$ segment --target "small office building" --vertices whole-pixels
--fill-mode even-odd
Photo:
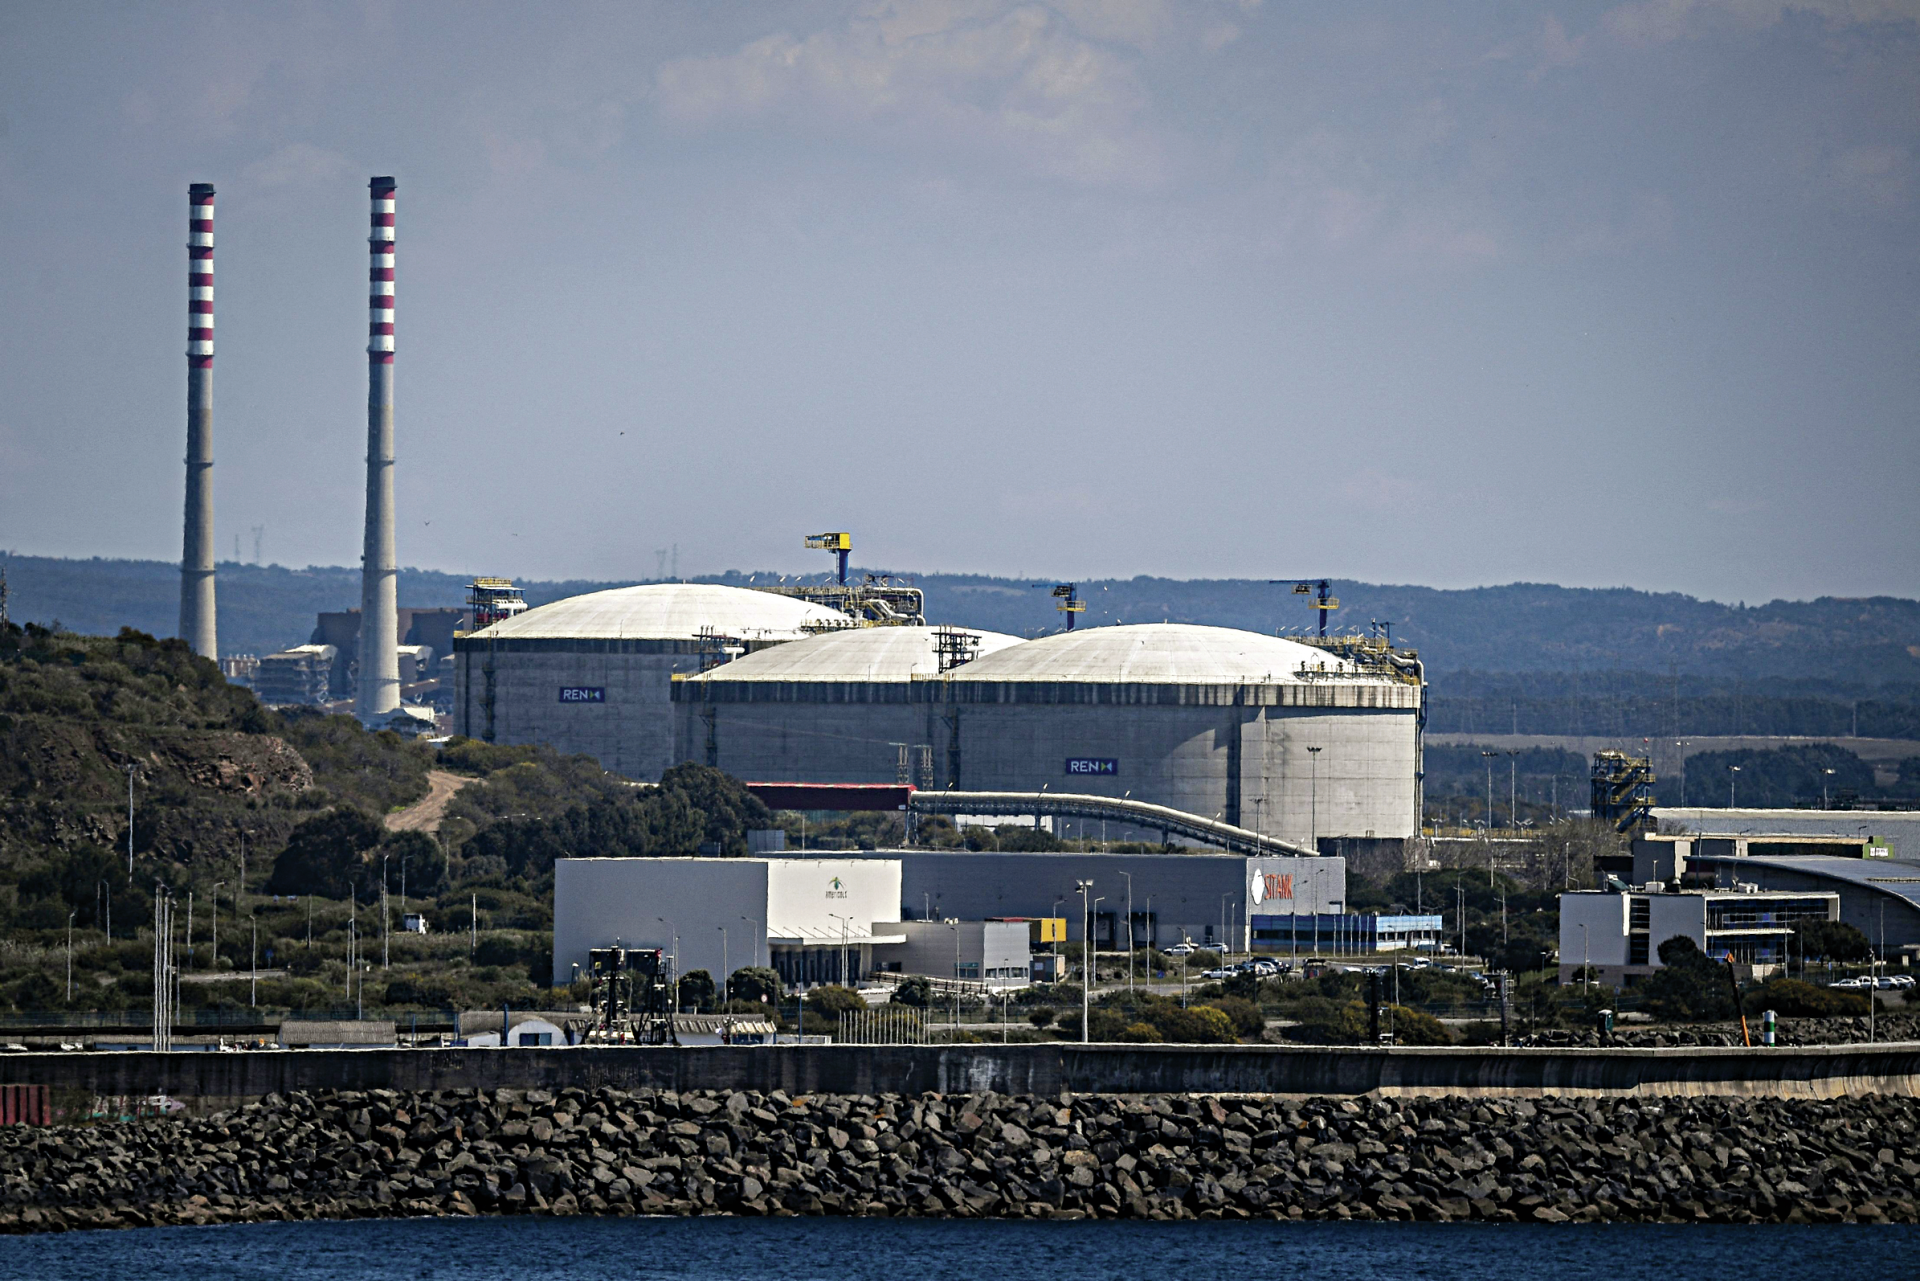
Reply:
[[[1716,958],[1731,955],[1744,976],[1765,978],[1789,960],[1796,926],[1805,922],[1839,920],[1839,894],[1828,892],[1768,892],[1748,883],[1729,890],[1695,889],[1672,890],[1656,882],[1623,891],[1582,891],[1560,895],[1560,982],[1576,981],[1583,966],[1591,966],[1600,982],[1610,986],[1626,986],[1660,969],[1659,945],[1676,936],[1688,937],[1703,953]]]
[[[983,983],[991,987],[1020,987],[1030,983],[1032,959],[1029,922],[1020,921],[912,920],[878,926],[881,933],[905,935],[902,943],[875,946],[873,953],[875,966],[882,971]]]
[[[1383,952],[1435,950],[1441,944],[1444,921],[1441,915],[1388,915],[1351,913],[1255,914],[1252,918],[1252,951],[1280,956],[1349,955]]]

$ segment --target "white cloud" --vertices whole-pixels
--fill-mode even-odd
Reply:
[[[307,187],[337,180],[350,172],[351,167],[347,159],[339,153],[304,142],[299,142],[280,147],[247,168],[245,177],[251,184],[266,188]]]
[[[1757,29],[1777,25],[1791,15],[1815,18],[1837,27],[1887,23],[1920,24],[1920,0],[1640,0],[1609,11],[1602,24],[1617,36],[1635,43],[1656,43],[1702,35],[1725,23]]]
[[[1156,4],[1073,5],[1091,27],[1122,46],[1085,35],[1075,22],[1042,5],[991,3],[981,0],[896,0],[872,6],[845,24],[802,36],[784,33],[765,36],[723,56],[676,59],[659,68],[655,100],[667,116],[701,127],[781,118],[800,127],[869,128],[916,148],[1009,152],[1026,167],[1079,183],[1152,184],[1166,175],[1170,145],[1148,121],[1149,98],[1130,45],[1153,41],[1166,18]]]

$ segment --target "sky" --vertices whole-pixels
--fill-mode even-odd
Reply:
[[[364,502],[366,179],[397,177],[397,547],[403,565],[534,578],[646,579],[728,570],[822,571],[803,534],[850,529],[859,566],[1028,576],[1321,577],[1453,587],[1522,581],[1680,591],[1726,601],[1920,591],[1920,0],[1648,0],[1587,4],[1292,4],[1250,0],[907,0],[849,3],[175,3],[12,3],[0,17],[0,547],[41,555],[179,558],[184,449],[186,184],[217,186],[216,547],[288,565],[358,563]]]

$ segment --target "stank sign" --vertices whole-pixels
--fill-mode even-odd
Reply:
[[[1282,899],[1291,900],[1293,896],[1293,875],[1255,872],[1250,877],[1249,887],[1250,901],[1256,905],[1271,899]]]

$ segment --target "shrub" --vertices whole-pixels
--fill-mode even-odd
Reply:
[[[1059,1013],[1054,1008],[1042,1006],[1029,1011],[1027,1017],[1029,1022],[1037,1029],[1043,1029],[1053,1023]]]
[[[1868,998],[1858,993],[1838,991],[1787,978],[1774,978],[1746,996],[1746,1008],[1754,1014],[1770,1008],[1782,1016],[1805,1017],[1864,1016],[1870,1012]]]
[[[1143,1022],[1136,1022],[1125,1026],[1116,1039],[1122,1042],[1129,1043],[1145,1043],[1150,1044],[1161,1043],[1164,1039],[1159,1030],[1151,1024]]]
[[[933,1002],[933,988],[930,980],[924,976],[915,976],[905,977],[896,987],[891,999],[893,1004],[919,1009],[927,1009]]]
[[[823,1018],[834,1019],[841,1013],[869,1008],[865,1000],[856,990],[837,985],[824,985],[813,989],[806,995],[805,1002],[807,1010]]]
[[[1201,1044],[1232,1044],[1238,1041],[1234,1023],[1227,1013],[1213,1005],[1202,1005],[1183,1010],[1176,1006],[1169,1006],[1155,1013],[1154,1024],[1165,1041]]]
[[[1237,1035],[1241,1037],[1257,1037],[1265,1030],[1265,1016],[1254,1002],[1235,995],[1229,995],[1207,1002],[1208,1006],[1219,1010],[1228,1016]]]

